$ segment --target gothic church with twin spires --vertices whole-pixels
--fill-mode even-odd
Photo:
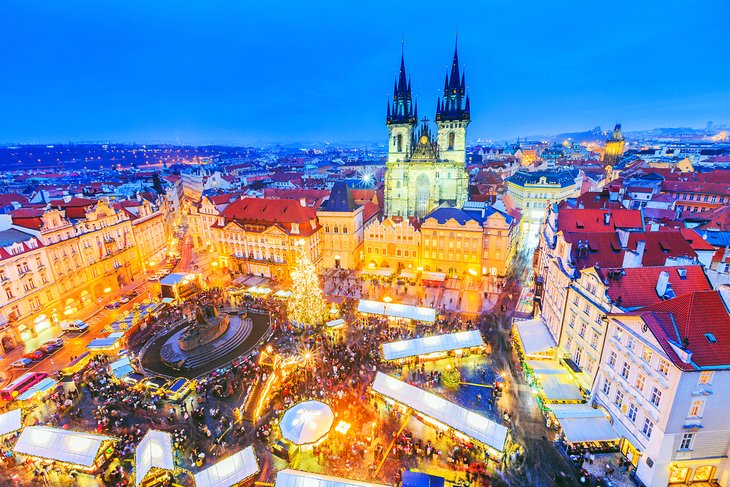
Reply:
[[[466,169],[466,130],[470,120],[470,103],[467,95],[464,75],[460,73],[457,48],[455,48],[451,72],[445,79],[443,99],[438,99],[435,118],[437,127],[435,141],[430,128],[428,119],[418,120],[418,108],[412,98],[410,81],[406,76],[404,58],[402,54],[399,75],[394,87],[393,102],[388,104],[386,122],[389,132],[388,154],[385,179],[385,212],[387,216],[415,217],[422,218],[441,205],[461,208],[467,200],[469,178]]]

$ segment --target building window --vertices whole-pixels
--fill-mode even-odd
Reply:
[[[669,372],[669,363],[668,361],[664,359],[660,359],[659,368],[658,367],[659,372],[665,376],[667,376]]]
[[[603,384],[602,392],[607,396],[610,394],[611,388],[611,381],[607,378],[605,378]]]
[[[616,407],[620,409],[623,403],[624,395],[623,391],[617,389],[616,394],[614,400],[614,405],[615,403]]]
[[[631,366],[628,362],[624,361],[623,364],[622,368],[621,375],[624,379],[628,379],[629,377]]]
[[[694,437],[694,433],[687,433],[683,434],[681,442],[680,441],[679,451],[687,451],[692,449],[692,445]]]
[[[697,418],[701,417],[703,409],[704,404],[704,400],[694,400],[691,405],[688,415],[689,418]]]
[[[635,349],[636,341],[636,340],[633,336],[629,336],[627,340],[627,348],[632,351]]]
[[[5,290],[6,295],[8,299],[13,299],[14,297],[11,287],[10,288],[9,286],[4,288]]]
[[[587,323],[586,322],[582,322],[579,330],[579,334],[583,339],[585,336],[586,331],[587,327]]]
[[[661,399],[662,394],[657,387],[653,387],[650,399],[650,401],[654,406],[659,407]]]
[[[644,362],[649,363],[650,363],[652,358],[653,354],[652,350],[647,347],[644,347],[642,353],[641,357]]]
[[[598,340],[599,336],[598,333],[593,332],[591,339],[591,344],[590,342],[591,347],[595,350],[597,350]]]
[[[643,388],[645,384],[645,375],[641,373],[638,373],[637,376],[635,384],[636,389],[643,392]]]
[[[712,381],[713,373],[712,371],[702,371],[700,375],[698,381],[698,385],[710,385]]]
[[[648,438],[650,438],[652,433],[653,427],[653,423],[649,418],[645,418],[645,420],[642,429],[642,433]]]
[[[617,356],[616,352],[612,350],[609,355],[608,365],[613,368],[615,368],[616,360],[617,360]]]
[[[633,403],[631,403],[628,409],[627,416],[632,423],[635,423],[636,417],[637,417],[638,407]]]
[[[623,330],[619,328],[618,328],[615,330],[614,337],[620,344],[622,342],[623,334]],[[598,320],[600,321],[600,316]]]

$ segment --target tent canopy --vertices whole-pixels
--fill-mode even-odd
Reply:
[[[556,342],[544,323],[537,318],[532,320],[526,320],[514,321],[524,353],[529,356],[530,355],[541,354],[549,351],[557,346]]]
[[[412,408],[417,411],[491,447],[500,452],[504,450],[507,432],[507,428],[477,413],[468,410],[443,398],[430,393],[382,373],[378,372],[372,387],[373,391]]]
[[[138,445],[135,451],[135,475],[136,485],[139,485],[152,468],[158,468],[168,470],[174,470],[174,465],[172,449],[172,441],[170,433],[156,430],[149,429]]]
[[[187,278],[187,274],[181,273],[171,273],[164,277],[159,281],[161,285],[173,286],[181,282]]]
[[[227,487],[235,485],[257,473],[259,468],[253,447],[250,446],[216,463],[204,470],[194,475],[194,478],[196,487]]]
[[[108,335],[108,336],[91,340],[87,346],[87,350],[93,351],[96,350],[106,350],[113,349],[117,344],[124,336],[124,332],[116,332]]]
[[[51,378],[47,377],[42,380],[36,384],[20,395],[17,399],[23,401],[32,399],[35,395],[49,390],[56,386],[58,382]]]
[[[474,330],[456,333],[430,336],[422,338],[386,343],[382,345],[383,354],[384,360],[395,360],[418,355],[423,355],[460,349],[481,346],[485,344],[479,331]]]
[[[387,277],[391,276],[394,272],[394,270],[389,268],[367,268],[362,270],[361,274],[364,275],[376,276],[383,277]]]
[[[386,487],[385,485],[360,481],[338,477],[317,474],[290,469],[285,469],[278,472],[276,478],[275,487]]]
[[[389,303],[367,300],[360,300],[358,306],[358,312],[399,318],[410,319],[421,322],[434,323],[436,316],[436,310],[431,308],[420,307],[395,303]]]
[[[577,385],[573,382],[572,377],[568,371],[555,361],[541,360],[530,360],[526,362],[528,366],[532,368],[540,382],[546,400],[551,401],[574,401],[583,400],[584,398]]]
[[[19,408],[17,408],[2,414],[0,414],[0,437],[18,430],[22,428],[22,410]]]
[[[340,327],[345,324],[345,320],[341,318],[339,319],[331,320],[326,323],[326,326],[330,328],[336,328]]]
[[[556,404],[549,407],[562,427],[567,441],[573,443],[603,441],[612,441],[617,440],[621,437],[615,430],[603,411],[594,408],[587,404]]]
[[[134,370],[131,364],[129,357],[124,357],[110,364],[109,367],[111,372],[117,379],[121,379],[130,374],[134,372]]]
[[[446,274],[441,272],[434,272],[424,271],[421,275],[422,280],[438,282],[442,282],[446,279]]]
[[[416,278],[416,274],[413,270],[404,269],[400,271],[399,277],[407,279],[414,279]]]
[[[281,422],[280,427],[282,435],[286,440],[298,445],[303,445],[317,442],[329,432],[332,426],[334,419],[334,415],[331,409],[328,405],[318,401],[306,401],[297,404],[286,411],[283,416]]]
[[[43,426],[30,426],[23,429],[18,440],[13,449],[15,453],[37,457],[87,467],[92,466],[104,441],[113,440],[113,438],[89,433],[82,433],[61,429]]]

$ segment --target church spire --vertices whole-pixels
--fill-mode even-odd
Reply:
[[[439,103],[436,116],[436,121],[457,120],[469,120],[470,116],[469,112],[469,108],[467,104],[465,75],[463,71],[460,73],[458,53],[458,33],[457,35],[450,74],[447,74],[444,85],[444,98],[443,103]]]
[[[402,45],[401,59],[399,72],[396,80],[394,83],[393,104],[392,108],[387,115],[386,121],[388,124],[395,123],[402,123],[415,124],[417,119],[414,113],[411,91],[411,81],[407,78],[404,57],[404,50]]]

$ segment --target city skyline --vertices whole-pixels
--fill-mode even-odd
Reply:
[[[49,143],[89,141],[200,144],[260,144],[305,141],[380,143],[383,139],[386,105],[399,64],[403,39],[406,65],[422,115],[434,119],[435,103],[453,54],[455,32],[459,31],[461,63],[466,72],[473,113],[469,139],[502,139],[587,130],[598,125],[606,130],[619,120],[628,131],[675,126],[703,127],[707,121],[728,123],[723,117],[730,109],[730,92],[724,83],[730,67],[720,53],[729,38],[720,21],[730,13],[726,4],[687,5],[669,2],[659,11],[649,4],[605,8],[574,4],[559,12],[535,2],[519,13],[506,4],[474,5],[468,15],[430,3],[391,6],[365,5],[357,12],[358,24],[352,24],[334,4],[321,3],[309,9],[282,1],[277,9],[228,3],[202,10],[189,3],[134,3],[100,8],[89,2],[77,1],[72,8],[52,6],[37,12],[17,1],[10,4],[0,38],[5,45],[19,46],[6,54],[7,65],[14,67],[0,82],[0,100],[7,112],[0,124],[0,143]],[[687,61],[705,71],[700,76],[686,72]]]

